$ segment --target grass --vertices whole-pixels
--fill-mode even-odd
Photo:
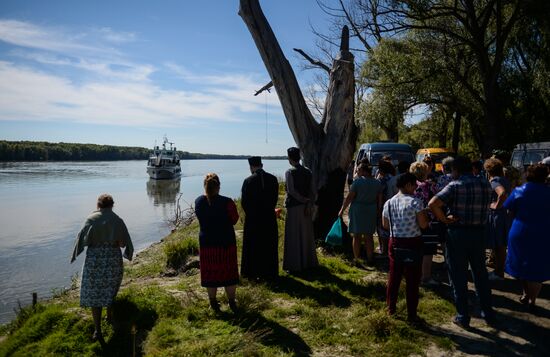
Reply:
[[[185,239],[176,240],[172,240],[168,242],[164,245],[164,252],[166,256],[166,263],[167,267],[174,269],[180,269],[187,261],[190,256],[197,255],[199,250],[199,243],[197,237],[189,237]]]
[[[277,281],[270,283],[254,283],[244,280],[238,287],[237,298],[241,311],[238,315],[231,313],[221,292],[222,313],[216,315],[209,309],[205,289],[200,287],[198,270],[192,269],[175,277],[163,277],[170,256],[180,257],[193,253],[199,227],[195,224],[173,233],[162,242],[141,253],[135,262],[126,265],[124,283],[113,307],[115,324],[103,326],[107,344],[105,348],[91,341],[93,326],[89,311],[78,307],[78,293],[70,293],[34,308],[23,309],[15,320],[0,331],[6,338],[0,345],[0,356],[79,355],[85,356],[106,355],[131,355],[134,347],[137,355],[156,356],[281,356],[321,355],[358,356],[366,355],[391,356],[422,355],[428,346],[434,344],[443,349],[452,349],[453,343],[446,338],[430,333],[430,329],[413,327],[406,322],[406,310],[403,286],[400,292],[397,315],[392,317],[387,316],[385,305],[385,272],[361,270],[353,266],[342,256],[319,252],[320,268],[298,275],[290,275],[283,272]],[[448,321],[453,311],[452,304],[431,292],[421,288],[419,314],[431,325],[438,325]],[[284,220],[279,222],[281,258]],[[242,229],[242,221],[236,229]]]

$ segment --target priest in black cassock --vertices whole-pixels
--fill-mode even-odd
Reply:
[[[252,175],[244,180],[242,188],[242,204],[245,214],[243,241],[243,248],[241,264],[241,276],[250,279],[271,279],[278,276],[278,228],[275,213],[275,209],[278,198],[278,182],[276,177],[264,171],[260,156],[256,156],[248,159]]]

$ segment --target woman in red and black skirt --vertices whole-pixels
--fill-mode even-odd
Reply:
[[[239,217],[235,203],[231,198],[219,195],[220,185],[219,177],[214,172],[206,175],[204,182],[205,194],[198,197],[195,201],[195,212],[200,224],[199,242],[200,246],[200,263],[201,285],[207,289],[211,307],[216,312],[221,311],[216,296],[218,286],[225,288],[231,310],[235,312],[237,308],[235,301],[236,285],[239,280],[237,259],[236,240],[233,225],[237,222]]]

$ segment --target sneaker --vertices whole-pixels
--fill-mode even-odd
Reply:
[[[524,294],[525,295],[523,295],[519,298],[519,302],[524,305],[525,305],[529,304],[529,300],[528,296]]]
[[[441,283],[437,281],[432,278],[428,278],[430,279],[421,282],[422,287],[423,286],[430,287],[435,287],[441,285]]]
[[[490,272],[488,275],[488,279],[491,281],[501,281],[505,280],[504,277],[501,276],[496,274],[495,272]]]
[[[456,316],[452,319],[452,323],[464,329],[469,329],[470,327],[469,322],[462,321],[458,316]]]

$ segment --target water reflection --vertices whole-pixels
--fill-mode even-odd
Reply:
[[[179,177],[178,179],[171,180],[159,180],[149,179],[146,184],[147,194],[152,201],[155,206],[170,206],[174,205],[177,199],[180,192],[180,185],[181,181]]]

